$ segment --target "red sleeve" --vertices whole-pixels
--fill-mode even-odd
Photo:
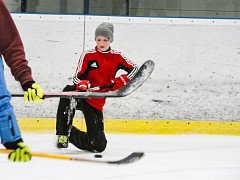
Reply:
[[[138,66],[133,62],[124,56],[123,57],[122,53],[119,53],[119,61],[121,65],[120,67],[119,65],[119,68],[125,70],[127,73],[127,77],[130,79],[132,79],[138,70]]]
[[[31,69],[28,65],[28,63],[25,57],[25,54],[24,47],[17,29],[11,16],[3,1],[4,0],[0,0],[0,55],[3,55],[7,65],[10,67],[12,75],[13,75],[15,79],[21,83],[22,85],[27,82],[29,81],[33,81],[32,75],[31,73]]]
[[[83,79],[82,76],[87,68],[87,55],[88,57],[87,51],[82,53],[78,62],[78,65],[74,76],[73,81],[74,84],[78,84],[79,80]]]

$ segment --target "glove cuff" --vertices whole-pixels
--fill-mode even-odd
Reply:
[[[26,82],[26,83],[22,85],[22,89],[25,91],[27,91],[29,87],[30,88],[31,88],[33,83],[35,83],[35,81],[30,81]]]
[[[21,138],[13,142],[8,142],[3,144],[6,148],[7,149],[16,149],[20,147],[17,145],[19,142],[23,142],[23,139]]]

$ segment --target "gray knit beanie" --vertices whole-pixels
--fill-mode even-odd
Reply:
[[[95,33],[95,40],[97,36],[102,36],[108,38],[111,43],[113,42],[113,38],[114,28],[113,24],[106,22],[105,22],[101,24],[96,28]]]

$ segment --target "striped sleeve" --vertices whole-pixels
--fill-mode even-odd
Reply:
[[[92,50],[85,51],[82,53],[78,62],[77,68],[76,69],[75,74],[73,78],[73,83],[75,84],[77,84],[81,81],[80,80],[84,79],[87,73],[86,72],[88,67],[88,63],[89,55],[94,53],[97,51],[94,49],[90,49]]]
[[[74,84],[78,84],[80,80],[79,78],[80,74],[83,74],[84,68],[84,60],[87,53],[87,51],[84,51],[81,55],[79,60],[78,63],[75,73],[74,77],[73,78],[73,82]]]
[[[119,69],[123,69],[128,73],[127,77],[130,79],[132,79],[134,77],[138,70],[138,68],[137,64],[136,64],[132,61],[126,57],[120,52],[115,52],[115,53],[120,55],[120,60],[121,58],[120,63],[121,64],[119,68]]]

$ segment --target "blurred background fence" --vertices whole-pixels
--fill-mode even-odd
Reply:
[[[214,18],[240,18],[240,0],[5,0],[8,7],[11,12],[38,13],[65,14],[79,14],[102,15],[134,16],[171,17],[191,17]]]

